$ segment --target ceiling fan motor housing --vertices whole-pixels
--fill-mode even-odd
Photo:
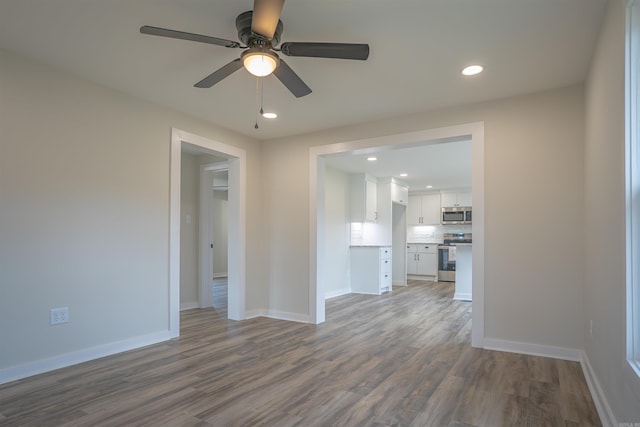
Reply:
[[[251,29],[253,13],[253,11],[246,11],[236,17],[236,27],[238,31],[238,39],[248,47],[264,47],[271,48],[276,46],[279,44],[281,35],[283,30],[283,26],[282,21],[279,20],[274,34],[271,40],[268,39],[258,34],[253,33]]]

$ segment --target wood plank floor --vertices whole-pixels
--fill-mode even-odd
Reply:
[[[447,283],[411,282],[409,286],[381,296],[348,295],[327,300],[326,323],[317,326],[262,318],[239,322],[227,321],[225,308],[183,311],[181,338],[0,386],[0,425],[65,426],[212,426],[596,426],[600,423],[579,363],[477,349],[470,347],[471,303],[452,300],[453,286]]]

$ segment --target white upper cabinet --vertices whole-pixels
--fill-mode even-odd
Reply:
[[[440,206],[441,202],[440,194],[429,194],[422,196],[422,202],[423,224],[428,225],[433,225],[441,223],[441,210]]]
[[[472,207],[472,193],[469,189],[464,191],[448,192],[441,192],[441,207]]]
[[[407,206],[408,201],[408,188],[396,182],[391,182],[391,196],[392,202]]]
[[[407,223],[411,225],[433,225],[440,224],[440,194],[436,193],[430,194],[409,196],[409,200],[407,208]]]
[[[375,178],[365,174],[352,174],[350,180],[350,210],[351,222],[375,222],[377,219],[377,184]]]

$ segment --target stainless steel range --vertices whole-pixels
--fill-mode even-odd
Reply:
[[[445,233],[443,237],[443,244],[438,245],[438,281],[444,281],[455,282],[456,270],[456,244],[472,244],[472,233]]]

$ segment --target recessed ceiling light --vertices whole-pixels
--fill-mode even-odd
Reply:
[[[263,112],[262,115],[265,118],[270,119],[274,119],[278,117],[277,113],[271,112]]]
[[[482,72],[484,68],[480,65],[471,65],[464,68],[461,73],[466,76],[471,76],[476,75]]]
[[[377,159],[376,157],[370,156],[372,157],[368,157],[367,160],[371,162],[376,161]]]
[[[401,172],[400,177],[406,177],[409,175],[406,173],[402,173]]]
[[[429,189],[433,188],[433,186],[431,185],[427,185],[426,188]]]

